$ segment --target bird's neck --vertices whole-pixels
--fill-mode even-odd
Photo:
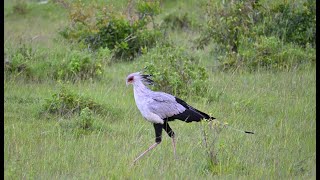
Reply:
[[[149,91],[152,91],[140,81],[138,81],[133,84],[135,94],[143,94]]]

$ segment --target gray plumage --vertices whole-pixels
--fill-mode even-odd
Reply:
[[[126,80],[126,84],[132,84],[134,88],[134,98],[137,106],[142,115],[147,121],[152,122],[155,129],[155,143],[151,146],[134,160],[134,163],[148,152],[157,146],[161,142],[162,130],[163,128],[172,139],[174,152],[174,155],[176,151],[175,138],[175,134],[167,122],[177,119],[187,122],[199,121],[203,119],[211,120],[216,118],[211,117],[205,113],[202,112],[192,107],[182,100],[174,96],[167,93],[161,92],[156,92],[149,89],[145,84],[152,84],[153,82],[150,75],[144,75],[139,72],[129,74]]]
[[[181,101],[186,104],[178,103],[176,97],[167,93],[161,92],[156,92],[149,89],[144,83],[150,84],[152,81],[148,75],[143,75],[139,72],[130,74],[127,78],[127,84],[133,84],[134,90],[134,96],[136,104],[142,115],[147,121],[154,123],[158,123],[163,124],[165,119],[169,118],[182,113],[189,109],[193,113],[199,115],[197,116],[204,119],[208,119],[211,117],[206,114],[197,110],[192,107],[188,105],[183,101],[179,99],[177,99]]]
[[[151,101],[148,105],[150,111],[156,114],[162,119],[176,115],[181,113],[185,111],[187,109],[175,101],[175,97],[169,94],[161,92],[153,92],[150,98],[154,101]]]

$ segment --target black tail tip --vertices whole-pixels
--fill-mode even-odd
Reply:
[[[245,133],[250,134],[254,134],[254,132],[248,131],[244,131]]]

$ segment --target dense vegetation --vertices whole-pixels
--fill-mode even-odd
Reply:
[[[52,179],[76,178],[85,179],[119,179],[164,178],[168,179],[203,178],[245,178],[258,179],[262,178],[283,179],[294,178],[315,179],[315,70],[316,56],[315,29],[316,11],[315,0],[265,1],[250,0],[204,1],[150,1],[140,0],[118,1],[83,1],[52,0],[45,3],[26,0],[5,1],[4,13],[5,17],[4,68],[5,98],[5,179],[23,178]],[[165,138],[162,144],[135,166],[130,166],[134,157],[154,140],[153,127],[143,119],[135,106],[131,87],[125,88],[125,79],[128,74],[138,71],[151,74],[155,83],[152,89],[165,91],[183,98],[190,104],[214,116],[221,122],[237,128],[256,131],[256,136],[246,136],[218,124],[173,122],[172,125],[178,136],[178,158],[173,160],[170,138]]]

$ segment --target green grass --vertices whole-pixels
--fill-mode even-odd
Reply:
[[[115,63],[111,66],[107,66],[101,80],[90,80],[64,84],[74,92],[85,96],[106,107],[111,107],[108,113],[94,115],[93,130],[83,134],[77,132],[72,124],[76,120],[76,116],[39,115],[47,98],[59,91],[60,83],[50,79],[35,81],[21,77],[6,76],[4,83],[4,179],[157,179],[304,179],[316,179],[316,86],[315,67],[304,67],[283,72],[259,71],[251,73],[245,72],[230,72],[212,71],[212,57],[202,50],[197,52],[200,58],[200,63],[206,65],[209,72],[208,96],[200,98],[189,97],[185,100],[191,105],[212,115],[222,122],[226,122],[234,128],[253,131],[256,135],[248,135],[229,129],[222,129],[221,133],[211,130],[208,136],[209,144],[213,144],[217,156],[218,164],[213,166],[209,162],[206,149],[203,143],[203,128],[208,127],[207,123],[185,123],[181,121],[175,121],[170,124],[177,135],[177,159],[174,159],[171,140],[163,131],[163,140],[160,145],[132,166],[133,159],[155,141],[153,125],[143,119],[134,102],[132,87],[126,87],[125,79],[128,74],[141,70],[141,64],[134,62]],[[22,36],[27,39],[39,34],[47,39],[39,39],[32,43],[36,48],[44,46],[43,52],[54,55],[69,45],[58,37],[57,30],[64,26],[66,13],[59,6],[50,5],[38,6],[34,3],[26,17],[11,14],[5,17],[5,47],[14,47],[18,42],[18,36],[22,34],[24,29],[29,30]],[[173,32],[170,37],[176,43],[188,48],[188,40],[195,39],[187,32]],[[5,1],[5,15],[10,12],[13,3]],[[49,12],[60,12],[46,19]],[[116,7],[124,7],[122,0]],[[42,14],[39,18],[35,12]],[[174,5],[168,4],[168,8]]]
[[[208,165],[206,152],[202,143],[203,137],[200,123],[187,124],[180,121],[172,122],[172,128],[177,132],[177,151],[178,159],[174,161],[170,138],[165,135],[162,144],[145,157],[140,160],[136,166],[131,167],[133,159],[149,145],[154,141],[154,132],[152,125],[143,119],[135,106],[131,87],[126,88],[124,80],[128,71],[115,67],[110,69],[110,74],[115,74],[117,68],[117,76],[111,76],[104,82],[86,82],[70,85],[77,93],[85,94],[100,103],[106,105],[111,105],[121,111],[121,116],[117,118],[111,115],[98,116],[95,123],[99,124],[100,129],[92,132],[88,135],[78,136],[64,127],[60,126],[61,122],[70,120],[59,117],[53,117],[45,118],[38,115],[45,98],[57,90],[57,84],[53,82],[41,83],[26,83],[22,81],[5,81],[5,178],[51,178],[56,179],[67,178],[95,179],[105,177],[112,178],[172,178],[185,179],[199,177],[208,178],[215,176],[221,178],[238,177],[258,179],[265,177],[276,179],[299,177],[311,179],[315,178],[315,84],[315,69],[276,73],[262,72],[251,74],[241,74],[215,73],[210,76],[210,92],[213,98],[209,104],[207,100],[193,101],[191,97],[187,100],[190,104],[213,115],[223,122],[228,122],[231,126],[241,129],[254,131],[256,135],[248,135],[227,129],[222,130],[216,143],[219,165],[213,169]],[[122,67],[127,64],[116,64]]]

